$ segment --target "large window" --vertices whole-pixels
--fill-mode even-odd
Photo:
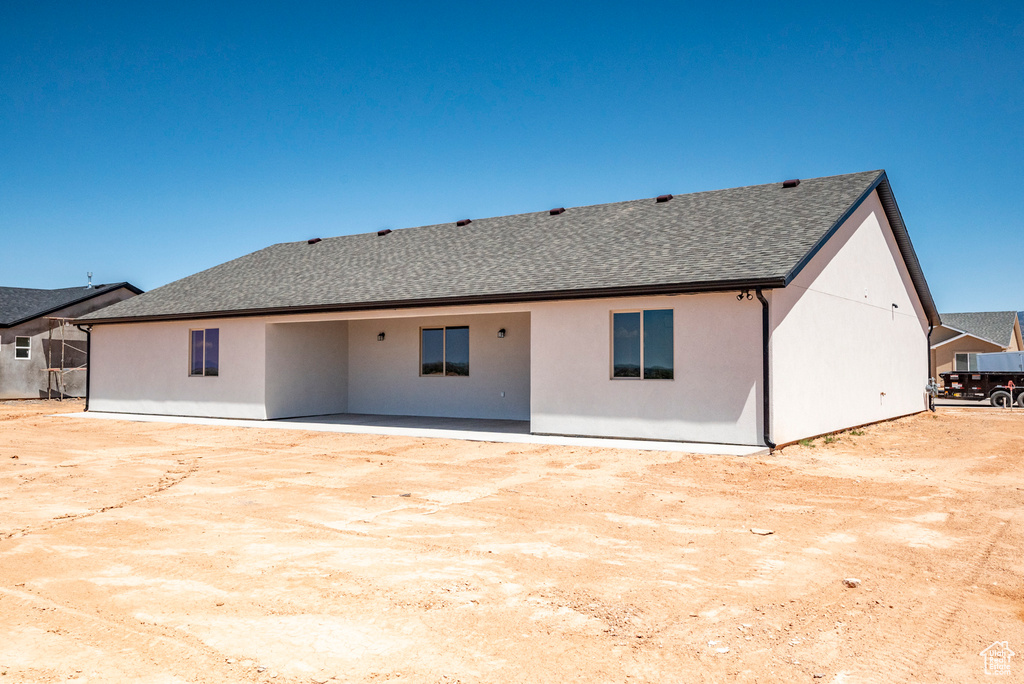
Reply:
[[[661,309],[612,313],[612,339],[612,378],[674,379],[673,342],[673,309]]]
[[[25,337],[17,336],[15,339],[15,358],[20,359],[30,359],[31,345],[31,338],[26,336]]]
[[[469,329],[466,325],[449,327],[421,329],[421,376],[469,376]]]
[[[977,371],[977,353],[955,353],[955,371]]]
[[[219,329],[214,329],[195,329],[190,331],[191,340],[190,349],[190,376],[219,376]]]

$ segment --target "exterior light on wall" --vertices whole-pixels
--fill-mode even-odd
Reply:
[[[380,343],[381,342],[385,340],[385,332],[381,332],[377,335],[377,339]]]
[[[503,328],[498,330],[497,337],[500,338],[504,338],[506,334],[506,330]]]

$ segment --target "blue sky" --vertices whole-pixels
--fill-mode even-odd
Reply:
[[[886,168],[940,311],[1024,309],[1024,3],[922,3],[576,4],[288,3],[50,3],[11,0],[0,5],[0,286],[63,287],[82,283],[90,270],[98,283],[127,280],[147,290],[276,242],[646,197]]]

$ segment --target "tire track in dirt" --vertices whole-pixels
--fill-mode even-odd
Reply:
[[[935,612],[925,621],[924,628],[918,632],[921,636],[904,648],[889,652],[861,670],[867,681],[883,681],[887,684],[898,684],[920,681],[920,671],[954,623],[956,617],[963,610],[967,593],[977,581],[986,567],[995,547],[1010,527],[1011,519],[996,522],[985,540],[977,546],[967,566],[966,573],[943,608]],[[891,624],[884,629],[882,644],[906,642],[904,635],[897,625]],[[883,671],[884,677],[878,678]]]
[[[218,511],[222,517],[236,521],[256,522],[281,528],[295,528],[316,539],[329,540],[345,537],[353,537],[382,543],[379,531],[363,531],[352,529],[335,527],[321,523],[292,518],[287,520],[252,513],[230,512]],[[489,552],[456,546],[449,546],[420,539],[403,539],[390,535],[385,542],[390,545],[399,545],[408,549],[450,554],[454,557],[465,556],[492,560],[496,557]],[[424,509],[424,506],[408,506],[407,510]],[[429,515],[432,511],[427,511],[420,515]]]
[[[0,542],[13,538],[21,538],[28,535],[48,531],[60,525],[90,517],[109,511],[123,508],[158,494],[180,483],[195,473],[198,469],[198,459],[193,459],[185,470],[168,470],[164,472],[154,489],[116,503],[80,513],[67,514],[53,518],[49,522],[0,534]],[[186,461],[178,460],[178,466],[186,465]]]
[[[108,641],[118,642],[118,652],[129,651],[148,661],[155,672],[165,671],[167,663],[184,660],[188,662],[188,671],[200,668],[204,673],[211,674],[218,672],[217,679],[221,681],[238,681],[242,679],[225,666],[222,654],[186,632],[181,635],[172,636],[152,630],[131,626],[122,621],[85,611],[30,592],[0,587],[0,601],[11,601],[29,611],[43,611],[33,613],[33,627],[43,627],[50,623],[55,629],[46,630],[59,634],[65,634],[76,641],[92,643],[101,650],[109,651]],[[46,611],[51,611],[82,626],[81,630],[70,631],[57,624],[58,620],[46,615]],[[4,610],[5,617],[11,614],[10,608]]]
[[[774,661],[779,667],[786,667],[809,676],[831,666],[825,663],[814,664],[805,649],[814,645],[821,633],[835,631],[840,614],[846,610],[842,599],[834,598],[834,585],[828,580],[801,587],[799,595],[778,604],[779,598],[765,599],[750,615],[719,622],[709,622],[697,618],[722,606],[723,596],[715,592],[692,605],[687,613],[690,618],[672,618],[644,625],[644,639],[626,640],[634,651],[645,648],[678,632],[700,649],[708,642],[708,634],[716,631],[732,634],[723,643],[739,637],[728,628],[748,622],[753,626],[740,632],[747,646],[732,649],[738,653],[764,652],[766,661]],[[786,562],[764,555],[745,566],[733,568],[728,575],[719,577],[718,586],[728,591],[736,591],[745,581],[770,586],[785,572]],[[832,523],[828,528],[818,532],[818,537],[850,530],[857,517],[847,514]],[[843,503],[855,500],[853,496],[835,495],[836,499]],[[700,653],[692,658],[700,663],[710,654]],[[740,606],[749,602],[735,596],[735,605]],[[775,635],[775,639],[765,639],[766,630]],[[799,664],[793,659],[799,656]]]

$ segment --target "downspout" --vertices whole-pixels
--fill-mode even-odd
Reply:
[[[763,370],[762,386],[763,392],[762,402],[763,406],[763,438],[765,445],[773,452],[777,444],[771,440],[770,433],[770,378],[769,345],[770,326],[769,303],[762,293],[761,288],[756,288],[755,293],[762,306],[762,340]]]
[[[86,333],[86,380],[85,412],[89,411],[90,391],[91,369],[91,325],[74,324],[76,328]]]
[[[927,350],[928,354],[927,359],[928,370],[929,386],[933,384],[934,377],[932,373],[931,356],[932,349],[930,342],[931,335],[935,325],[930,323],[926,340],[928,349]],[[934,413],[935,412],[934,395],[929,388],[928,398],[928,410]]]

